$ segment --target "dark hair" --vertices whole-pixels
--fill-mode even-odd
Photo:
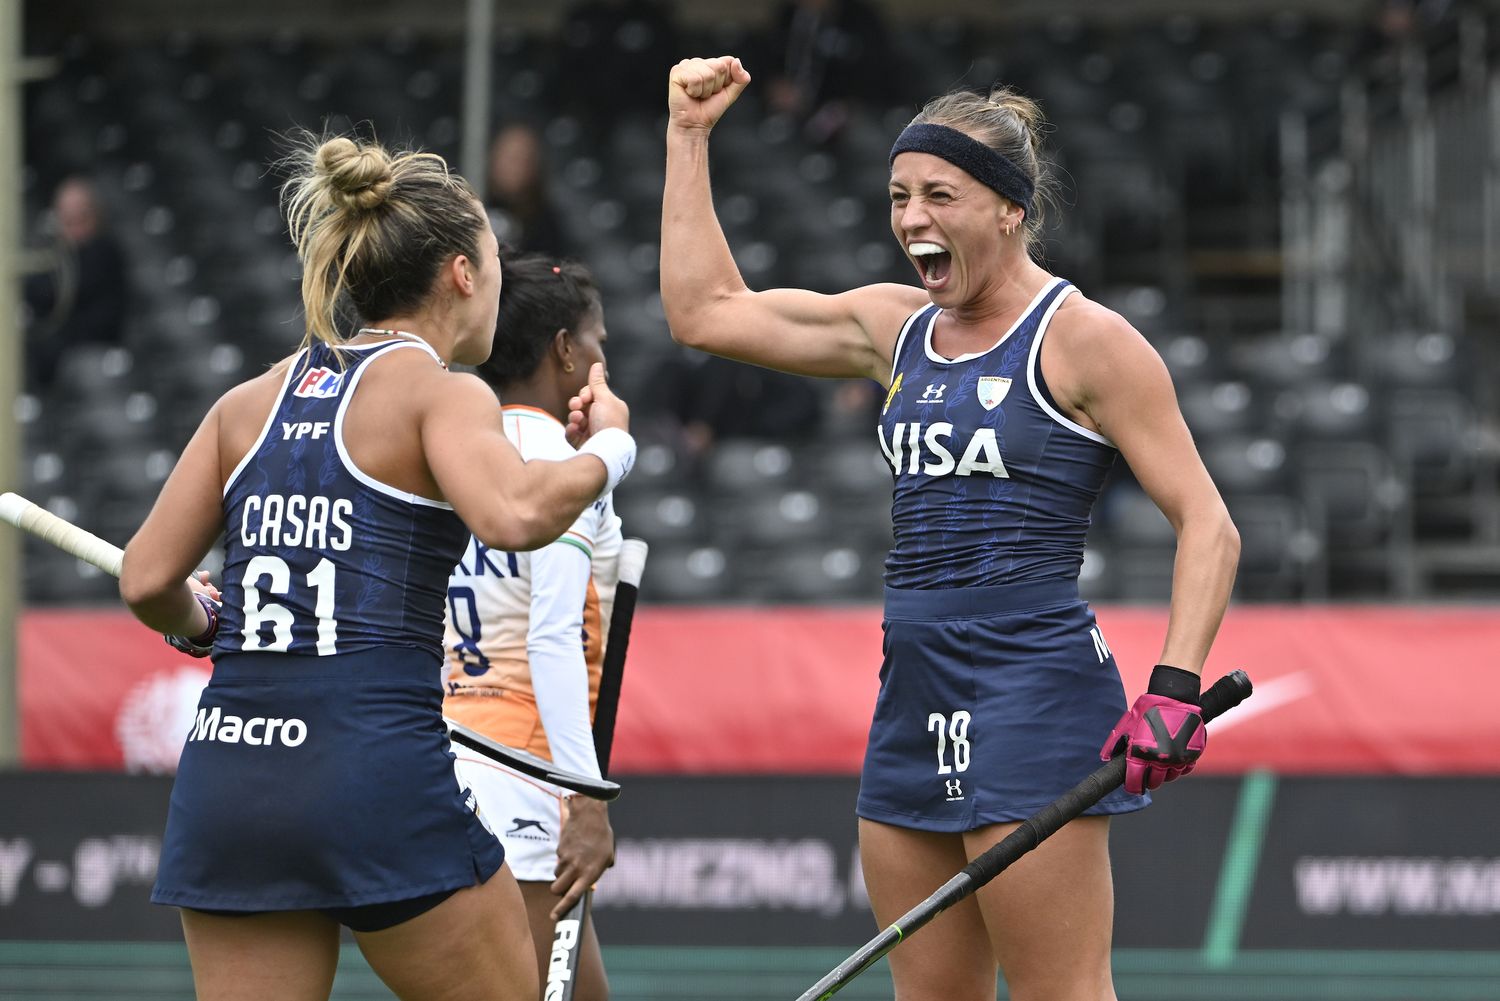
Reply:
[[[304,344],[316,338],[332,344],[341,343],[334,314],[345,297],[364,320],[377,320],[413,311],[425,301],[441,268],[456,255],[468,256],[478,269],[487,266],[478,256],[479,237],[487,221],[467,183],[437,154],[414,152],[389,153],[377,143],[343,136],[322,139],[307,132],[294,138],[295,148],[285,164],[292,174],[281,192],[291,236],[303,265],[302,292],[308,327]]]
[[[504,247],[501,252],[502,283],[496,333],[490,357],[475,370],[492,387],[500,390],[529,378],[539,366],[558,330],[565,328],[575,331],[588,312],[600,306],[600,294],[589,269],[579,262],[538,253],[519,253]]]
[[[910,124],[929,123],[954,128],[999,153],[1017,166],[1036,185],[1032,204],[1023,221],[1023,230],[1028,248],[1039,239],[1046,206],[1054,200],[1054,181],[1042,151],[1047,124],[1038,103],[1009,87],[996,84],[986,96],[970,91],[955,91],[929,101]]]

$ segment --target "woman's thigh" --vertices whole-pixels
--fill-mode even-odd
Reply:
[[[354,933],[357,942],[372,968],[401,1001],[536,1001],[540,988],[526,909],[518,885],[506,866],[484,883],[461,889],[435,907],[403,923],[379,931]]]
[[[182,908],[181,915],[198,1001],[261,1001],[271,997],[288,1001],[325,1001],[330,995],[338,959],[339,925],[330,918],[312,910],[236,915],[211,914]]]
[[[561,898],[551,893],[549,883],[524,881],[519,884],[525,901],[541,980],[545,985],[555,933],[555,923],[549,914]],[[573,996],[576,1001],[608,1001],[609,988],[593,919],[591,914],[583,924],[582,939],[576,947],[578,959],[574,982],[575,992]]]
[[[1085,817],[1073,820],[986,885],[976,895],[993,952],[1006,979],[1012,1001],[1114,1001],[1110,966],[1113,896],[1108,847],[1109,818]],[[987,826],[963,835],[967,858],[976,857],[1019,826],[1008,823]]]
[[[972,897],[953,906],[888,955],[898,1001],[993,1001],[996,995],[997,970],[980,909]],[[960,871],[967,862],[963,835],[912,830],[861,818],[859,825],[861,858],[866,887],[879,927],[887,927]]]

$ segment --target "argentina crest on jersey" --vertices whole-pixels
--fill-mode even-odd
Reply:
[[[987,376],[978,377],[976,390],[978,400],[986,411],[993,410],[1004,400],[1010,389],[1012,379],[1007,377]]]

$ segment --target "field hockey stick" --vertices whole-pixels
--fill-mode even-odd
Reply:
[[[468,727],[444,717],[451,741],[469,748],[512,770],[601,801],[612,801],[620,795],[621,787],[616,783],[557,768],[552,762],[528,752],[499,743]]]
[[[623,544],[619,560],[619,571],[610,626],[606,643],[593,729],[593,737],[601,775],[608,775],[614,731],[631,628],[641,580],[648,551],[647,543],[639,539],[626,539]],[[572,1001],[583,938],[593,891],[590,887],[556,923],[543,994],[545,1001]]]
[[[833,969],[799,997],[798,1001],[824,1001],[836,994],[905,939],[948,908],[976,892],[1029,851],[1124,782],[1126,756],[1119,753],[1071,789],[969,863],[962,871]],[[1245,671],[1237,670],[1219,679],[1201,697],[1201,714],[1205,723],[1238,705],[1252,693],[1252,684]]]
[[[120,548],[65,520],[15,493],[0,493],[0,519],[117,578],[121,572],[123,552]],[[447,720],[452,739],[513,769],[597,799],[612,800],[619,795],[620,788],[617,784],[557,769],[549,762],[520,750],[502,745]]]
[[[0,519],[35,536],[116,578],[120,577],[123,552],[120,548],[53,514],[42,507],[13,492],[0,493]]]

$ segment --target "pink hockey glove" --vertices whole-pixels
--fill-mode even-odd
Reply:
[[[1128,791],[1137,795],[1190,772],[1206,747],[1207,734],[1199,709],[1199,677],[1189,672],[1159,664],[1153,671],[1147,693],[1139,696],[1131,708],[1116,725],[1101,750],[1101,759],[1109,760],[1123,751],[1127,754],[1124,786]]]

